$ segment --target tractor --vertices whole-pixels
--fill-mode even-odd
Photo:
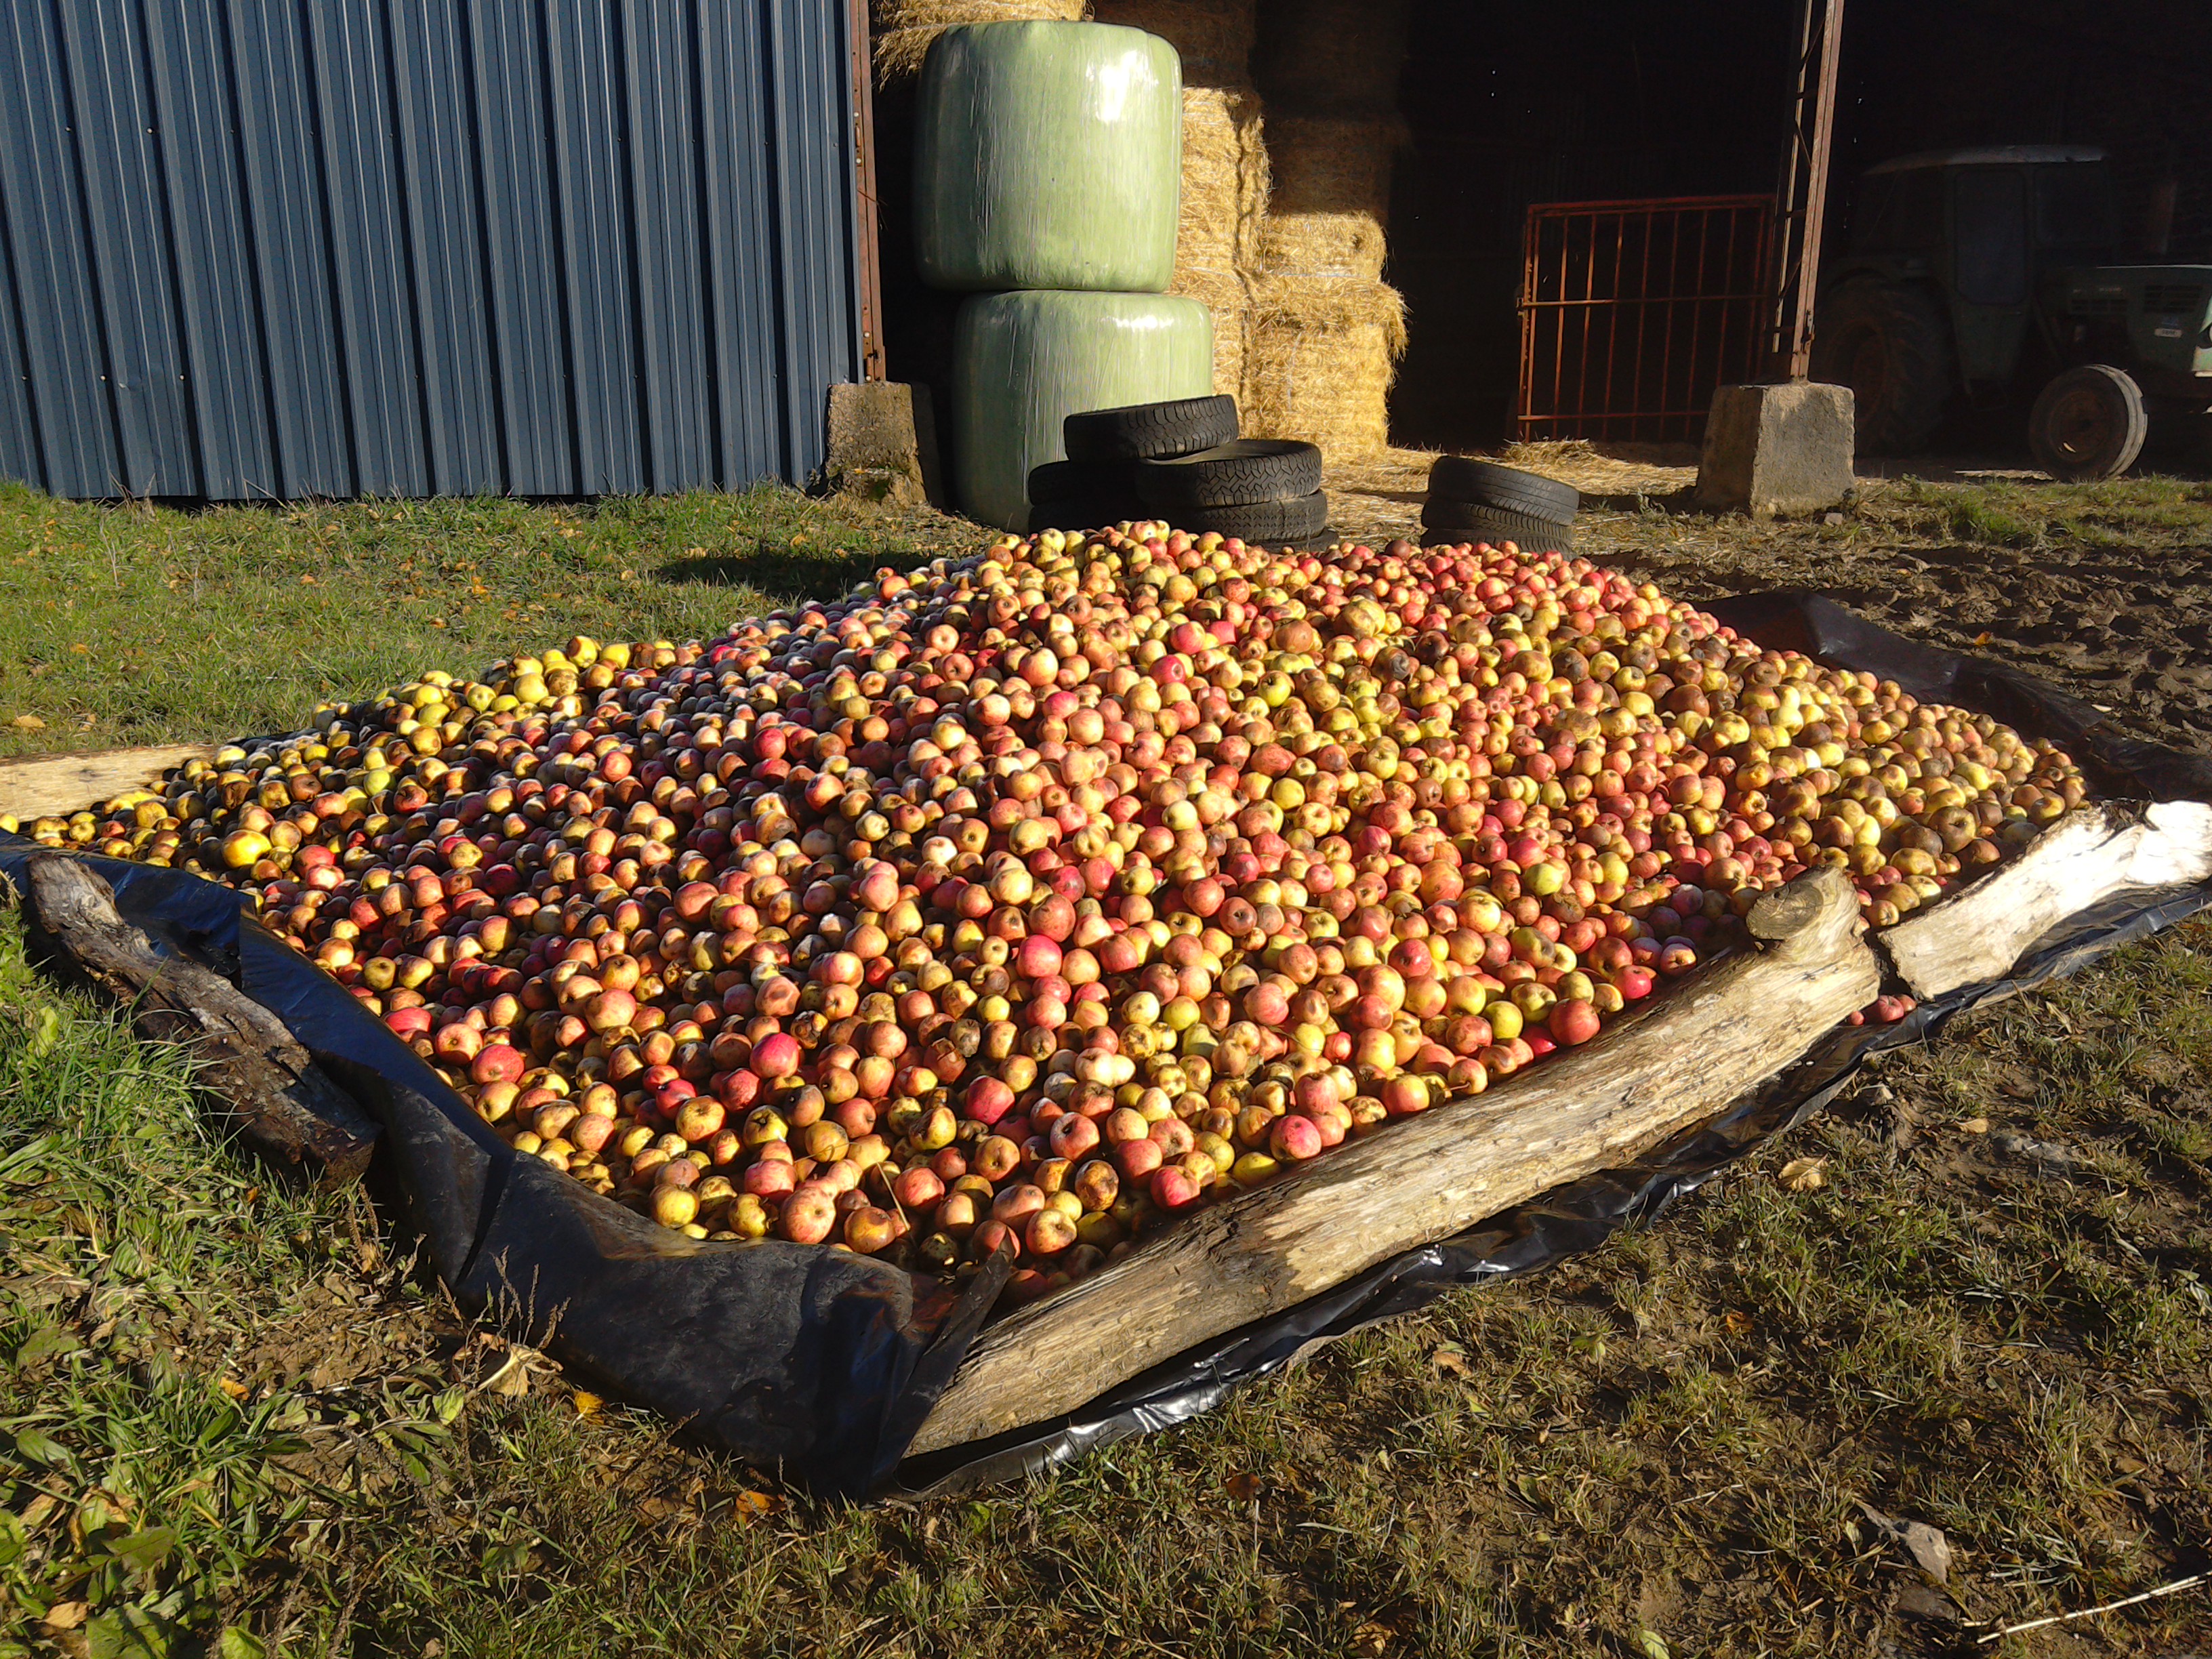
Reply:
[[[1923,442],[1958,398],[1978,407],[2033,398],[2027,432],[2037,464],[2056,478],[2075,481],[2116,477],[2136,460],[2154,415],[2163,423],[2212,410],[2212,265],[2119,264],[2112,191],[2102,150],[2086,147],[2015,146],[1952,150],[1890,160],[1866,173],[1847,256],[1826,272],[1815,310],[1814,377],[1854,389],[1859,448],[1870,453],[1907,453]]]

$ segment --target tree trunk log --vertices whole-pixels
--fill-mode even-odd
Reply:
[[[27,861],[33,941],[112,996],[131,1012],[134,1029],[143,1039],[185,1044],[198,1062],[197,1082],[212,1116],[277,1169],[334,1187],[358,1180],[368,1164],[379,1130],[351,1097],[330,1079],[271,1012],[206,968],[157,953],[145,935],[120,920],[108,884],[82,862],[60,854],[43,854]]]
[[[1491,1092],[1438,1107],[1334,1152],[1285,1179],[1199,1213],[1113,1266],[985,1332],[909,1449],[915,1455],[969,1443],[1060,1414],[1192,1346],[1310,1297],[1411,1248],[1444,1238],[1552,1188],[1622,1162],[1723,1108],[1803,1054],[1817,1039],[1879,994],[1881,975],[1873,951],[1857,939],[1856,896],[1840,872],[1819,870],[1761,900],[1747,921],[1762,947],[1723,962],[1674,990],[1644,1016]]]
[[[167,745],[118,750],[100,753],[33,757],[0,763],[0,813],[24,821],[44,816],[63,817],[146,785],[170,769],[215,752],[207,745]]]
[[[1876,937],[1914,996],[1925,1000],[2007,975],[2025,951],[2053,926],[2124,889],[2191,884],[2212,878],[2212,807],[2192,802],[2167,802],[2142,807],[2107,804],[2087,805],[2057,820],[2016,856],[1964,890],[1881,932]]]

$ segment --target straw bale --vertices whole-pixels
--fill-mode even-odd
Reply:
[[[1252,76],[1271,105],[1316,112],[1332,110],[1364,112],[1393,106],[1407,51],[1408,0],[1267,0],[1252,57]]]
[[[872,57],[878,83],[884,86],[910,78],[920,71],[930,45],[944,29],[960,24],[1037,21],[1083,21],[1087,14],[1086,0],[874,0]]]
[[[1259,262],[1267,271],[1376,280],[1382,271],[1393,161],[1407,137],[1404,122],[1394,116],[1275,116],[1269,117],[1265,135],[1271,180],[1267,214],[1260,233]]]
[[[1260,99],[1250,88],[1186,86],[1183,92],[1182,162],[1176,256],[1178,268],[1231,270],[1251,267],[1258,258],[1261,226],[1269,196],[1268,151],[1263,141]]]
[[[1302,440],[1343,458],[1377,454],[1389,447],[1388,392],[1406,342],[1403,298],[1386,283],[1353,279],[1273,274],[1255,279],[1244,368],[1246,430],[1251,435]]]
[[[1249,87],[1249,62],[1254,44],[1256,17],[1256,0],[1094,0],[1094,21],[1138,27],[1166,40],[1180,53],[1185,86]]]
[[[1252,319],[1252,298],[1248,280],[1234,270],[1179,265],[1170,293],[1195,299],[1207,307],[1212,317],[1214,345],[1213,391],[1237,398],[1241,410],[1246,400],[1246,364]]]

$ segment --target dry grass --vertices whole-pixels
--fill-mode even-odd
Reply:
[[[878,84],[886,86],[919,75],[931,44],[946,27],[964,24],[1007,21],[1082,21],[1087,14],[1085,0],[878,0],[872,9],[872,61]]]

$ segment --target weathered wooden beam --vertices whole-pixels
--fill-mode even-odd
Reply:
[[[211,1115],[276,1168],[328,1186],[358,1180],[368,1164],[379,1130],[353,1099],[325,1075],[272,1012],[204,967],[157,953],[143,933],[121,920],[107,884],[85,864],[61,854],[40,854],[26,861],[32,944],[110,994],[129,1010],[135,1030],[145,1039],[187,1046],[198,1065],[197,1081]]]
[[[1880,992],[1880,966],[1858,936],[1856,897],[1841,873],[1822,869],[1761,900],[1747,920],[1759,946],[1687,981],[1643,1017],[1485,1093],[1401,1121],[1267,1186],[1199,1213],[1113,1266],[988,1329],[979,1340],[912,1444],[915,1455],[969,1443],[1055,1416],[1192,1346],[1305,1299],[1407,1249],[1445,1237],[1554,1187],[1624,1161],[1722,1109],[1803,1054],[1819,1037]]]
[[[210,757],[214,751],[210,746],[186,744],[128,748],[97,753],[40,757],[0,762],[0,813],[24,821],[44,816],[64,816],[145,786],[163,773],[190,760]]]
[[[2088,805],[2058,819],[2014,857],[1963,890],[1885,930],[1878,936],[1897,973],[1916,997],[1925,1000],[2005,976],[2031,944],[2057,924],[2124,889],[2187,884],[2212,879],[2212,805],[2171,801],[2144,807],[2110,804]]]

